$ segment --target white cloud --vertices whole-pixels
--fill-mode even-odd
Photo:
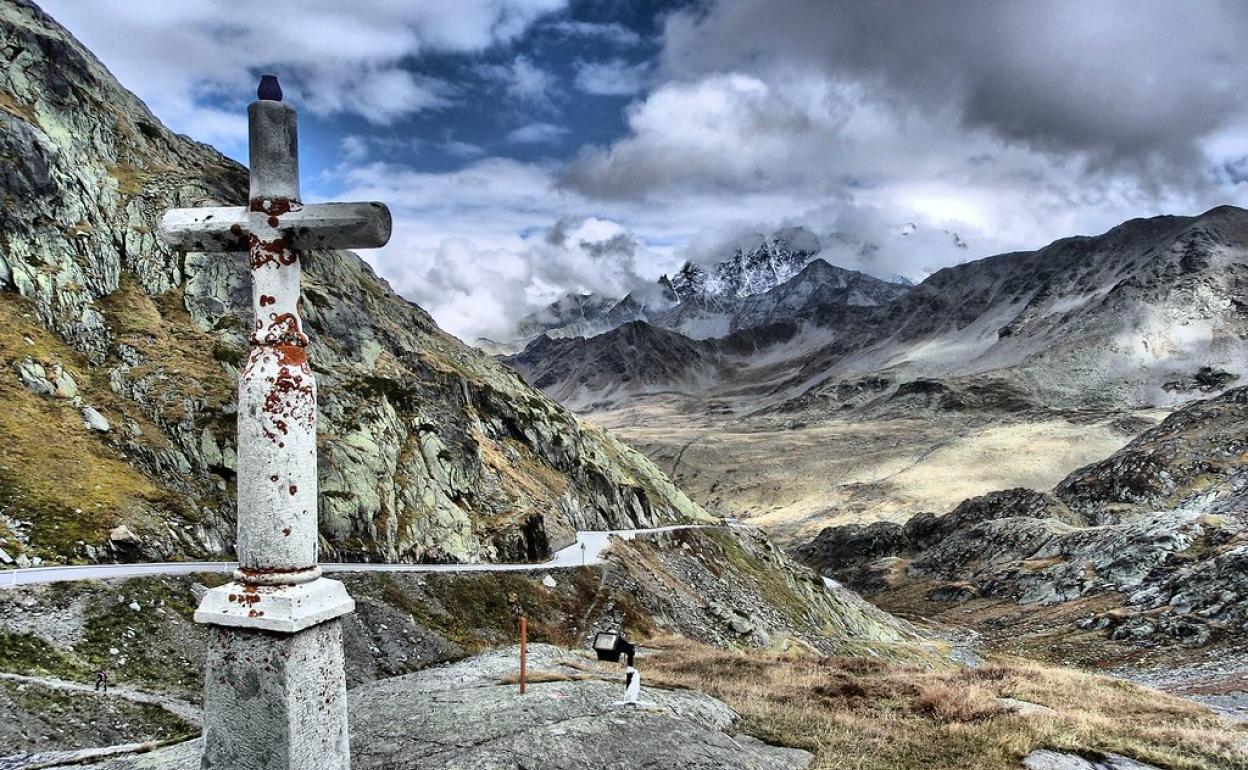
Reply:
[[[555,142],[568,133],[568,129],[563,127],[543,122],[527,124],[510,132],[505,137],[506,142],[517,144],[543,144]]]
[[[556,95],[557,79],[550,73],[537,66],[527,57],[522,55],[514,58],[509,65],[484,65],[478,69],[483,76],[503,84],[506,93],[511,99],[531,107],[549,110],[553,109]]]
[[[370,153],[367,138],[359,135],[347,135],[340,140],[339,144],[340,156],[343,161],[349,163],[356,163],[364,160]]]
[[[579,21],[564,20],[542,27],[570,37],[599,38],[620,46],[632,46],[641,42],[642,37],[632,30],[618,23],[595,23]]]
[[[597,95],[632,95],[644,90],[650,66],[648,62],[630,64],[622,60],[617,59],[605,62],[591,62],[581,61],[576,64],[575,84],[581,90],[587,93]]]
[[[893,0],[716,0],[667,17],[663,59],[669,77],[694,78],[717,72],[746,70],[756,74],[798,68],[860,83],[887,98],[938,112],[952,110],[963,125],[986,128],[1002,138],[1045,150],[1084,152],[1090,160],[1130,173],[1192,173],[1198,140],[1221,127],[1244,120],[1248,97],[1248,51],[1240,44],[1248,30],[1248,5],[1218,2],[1177,4],[1163,0],[1048,0],[1042,3],[965,0],[954,5]]]
[[[465,159],[476,158],[486,155],[486,151],[478,145],[455,140],[449,140],[441,145],[442,150],[452,156]]]
[[[347,187],[335,198],[387,201],[395,217],[394,236],[386,248],[362,253],[399,291],[428,309],[445,329],[470,341],[479,336],[507,338],[519,317],[552,301],[568,291],[593,291],[616,297],[654,280],[656,264],[669,256],[660,248],[648,247],[612,216],[584,216],[589,204],[580,197],[554,188],[552,168],[490,157],[451,173],[424,173],[380,163],[344,167],[340,172]],[[546,237],[558,222],[562,236],[556,239]],[[633,216],[622,208],[620,215]]]
[[[1018,97],[1025,101],[1041,90],[1046,104],[1068,112],[1069,125],[1052,115],[1032,124],[1025,104],[1013,119],[938,89],[939,99],[916,95],[907,77],[924,78],[923,64],[943,73],[969,68],[969,77],[990,78],[992,63],[963,62],[970,38],[989,40],[969,12],[902,32],[889,30],[878,39],[861,34],[876,9],[903,25],[909,4],[840,4],[813,0],[711,2],[669,21],[660,83],[627,111],[628,134],[605,147],[586,147],[561,175],[560,185],[597,202],[647,202],[683,213],[706,229],[686,255],[697,256],[741,228],[764,231],[781,224],[810,224],[824,233],[850,226],[868,240],[883,242],[899,222],[916,221],[929,233],[960,232],[973,246],[969,251],[899,241],[879,274],[903,273],[916,279],[946,264],[1014,248],[1036,248],[1065,235],[1100,232],[1131,217],[1168,213],[1196,213],[1223,202],[1248,202],[1244,187],[1227,184],[1248,172],[1239,103],[1219,106],[1176,127],[1142,126],[1133,135],[1128,124],[1145,120],[1152,89],[1130,68],[1109,66],[1106,50],[1087,54],[1105,66],[1092,76],[1108,111],[1101,124],[1084,110],[1087,85],[1071,79],[1079,57],[1069,47],[1099,36],[1105,50],[1171,37],[1176,31],[1134,19],[1117,30],[1098,16],[1082,29],[1061,3],[1061,30],[1032,14],[1001,34],[1014,42],[999,51],[1019,72]],[[1163,122],[1225,91],[1227,79],[1219,77],[1206,87],[1189,71],[1187,88],[1201,93],[1156,93]],[[1210,73],[1225,70],[1226,34],[1195,32],[1172,44],[1196,60],[1211,59]],[[1146,49],[1123,53],[1145,73],[1157,70]],[[1011,26],[995,8],[1015,5],[989,3],[984,13],[998,25]],[[1162,131],[1164,151],[1155,152],[1141,132]],[[1216,22],[1204,11],[1192,23],[1201,31]],[[1165,84],[1174,76],[1157,73],[1151,82]],[[1115,79],[1123,80],[1127,93],[1111,91]],[[1054,55],[1047,63],[1037,60],[1036,49]],[[718,201],[718,213],[707,212],[707,201]],[[1029,50],[1026,35],[1042,38]],[[1161,59],[1180,66],[1168,52]],[[915,40],[931,32],[936,40]]]
[[[228,0],[96,0],[89,3],[72,0],[44,0],[39,4],[94,52],[126,87],[137,93],[172,129],[236,150],[245,137],[245,121],[206,106],[205,96],[223,94],[244,104],[255,90],[257,71],[274,71],[301,107],[323,114],[352,113],[382,125],[409,113],[441,107],[455,96],[452,85],[408,71],[403,60],[428,52],[473,52],[515,39],[539,17],[564,7],[566,0],[458,0],[454,3],[363,0],[345,5],[338,0],[270,0],[262,9],[247,10]]]

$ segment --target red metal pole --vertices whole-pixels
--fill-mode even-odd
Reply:
[[[527,664],[527,618],[522,617],[519,619],[520,625],[520,659],[519,690],[521,694],[525,694],[526,688]]]

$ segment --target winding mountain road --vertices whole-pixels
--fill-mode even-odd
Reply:
[[[534,571],[599,564],[612,536],[631,541],[638,535],[678,530],[720,526],[691,524],[644,529],[597,531],[578,531],[576,542],[558,551],[550,561],[534,563],[409,564],[405,563],[320,563],[324,573],[344,572],[481,572]],[[232,572],[237,566],[237,562],[202,561],[41,567],[14,569],[0,572],[0,587],[9,588],[26,585],[98,579],[124,578],[151,575],[180,575],[204,572]]]

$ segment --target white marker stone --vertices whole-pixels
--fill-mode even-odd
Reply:
[[[162,234],[169,244],[184,250],[249,252],[255,319],[250,357],[240,377],[237,428],[237,569],[233,582],[206,592],[194,620],[213,626],[205,673],[203,770],[347,770],[350,766],[346,691],[339,620],[355,606],[340,582],[323,578],[317,562],[317,510],[316,383],[308,360],[300,310],[300,249],[378,248],[388,241],[392,224],[388,209],[381,203],[334,203],[303,206],[300,202],[295,110],[281,102],[277,80],[264,76],[259,100],[249,105],[250,201],[246,208],[171,209],[162,220]]]

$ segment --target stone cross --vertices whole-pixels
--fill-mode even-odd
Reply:
[[[211,625],[204,692],[204,770],[348,770],[350,761],[340,617],[355,608],[342,583],[323,578],[318,564],[316,389],[300,312],[300,251],[314,248],[335,249],[378,247],[387,243],[392,226],[388,209],[381,203],[300,204],[295,110],[283,101],[275,77],[263,77],[257,100],[249,106],[250,195],[247,207],[174,209],[160,223],[164,239],[173,247],[190,251],[248,251],[255,318],[248,363],[240,376],[237,419],[237,568],[232,582],[207,592],[195,614],[195,621]]]

